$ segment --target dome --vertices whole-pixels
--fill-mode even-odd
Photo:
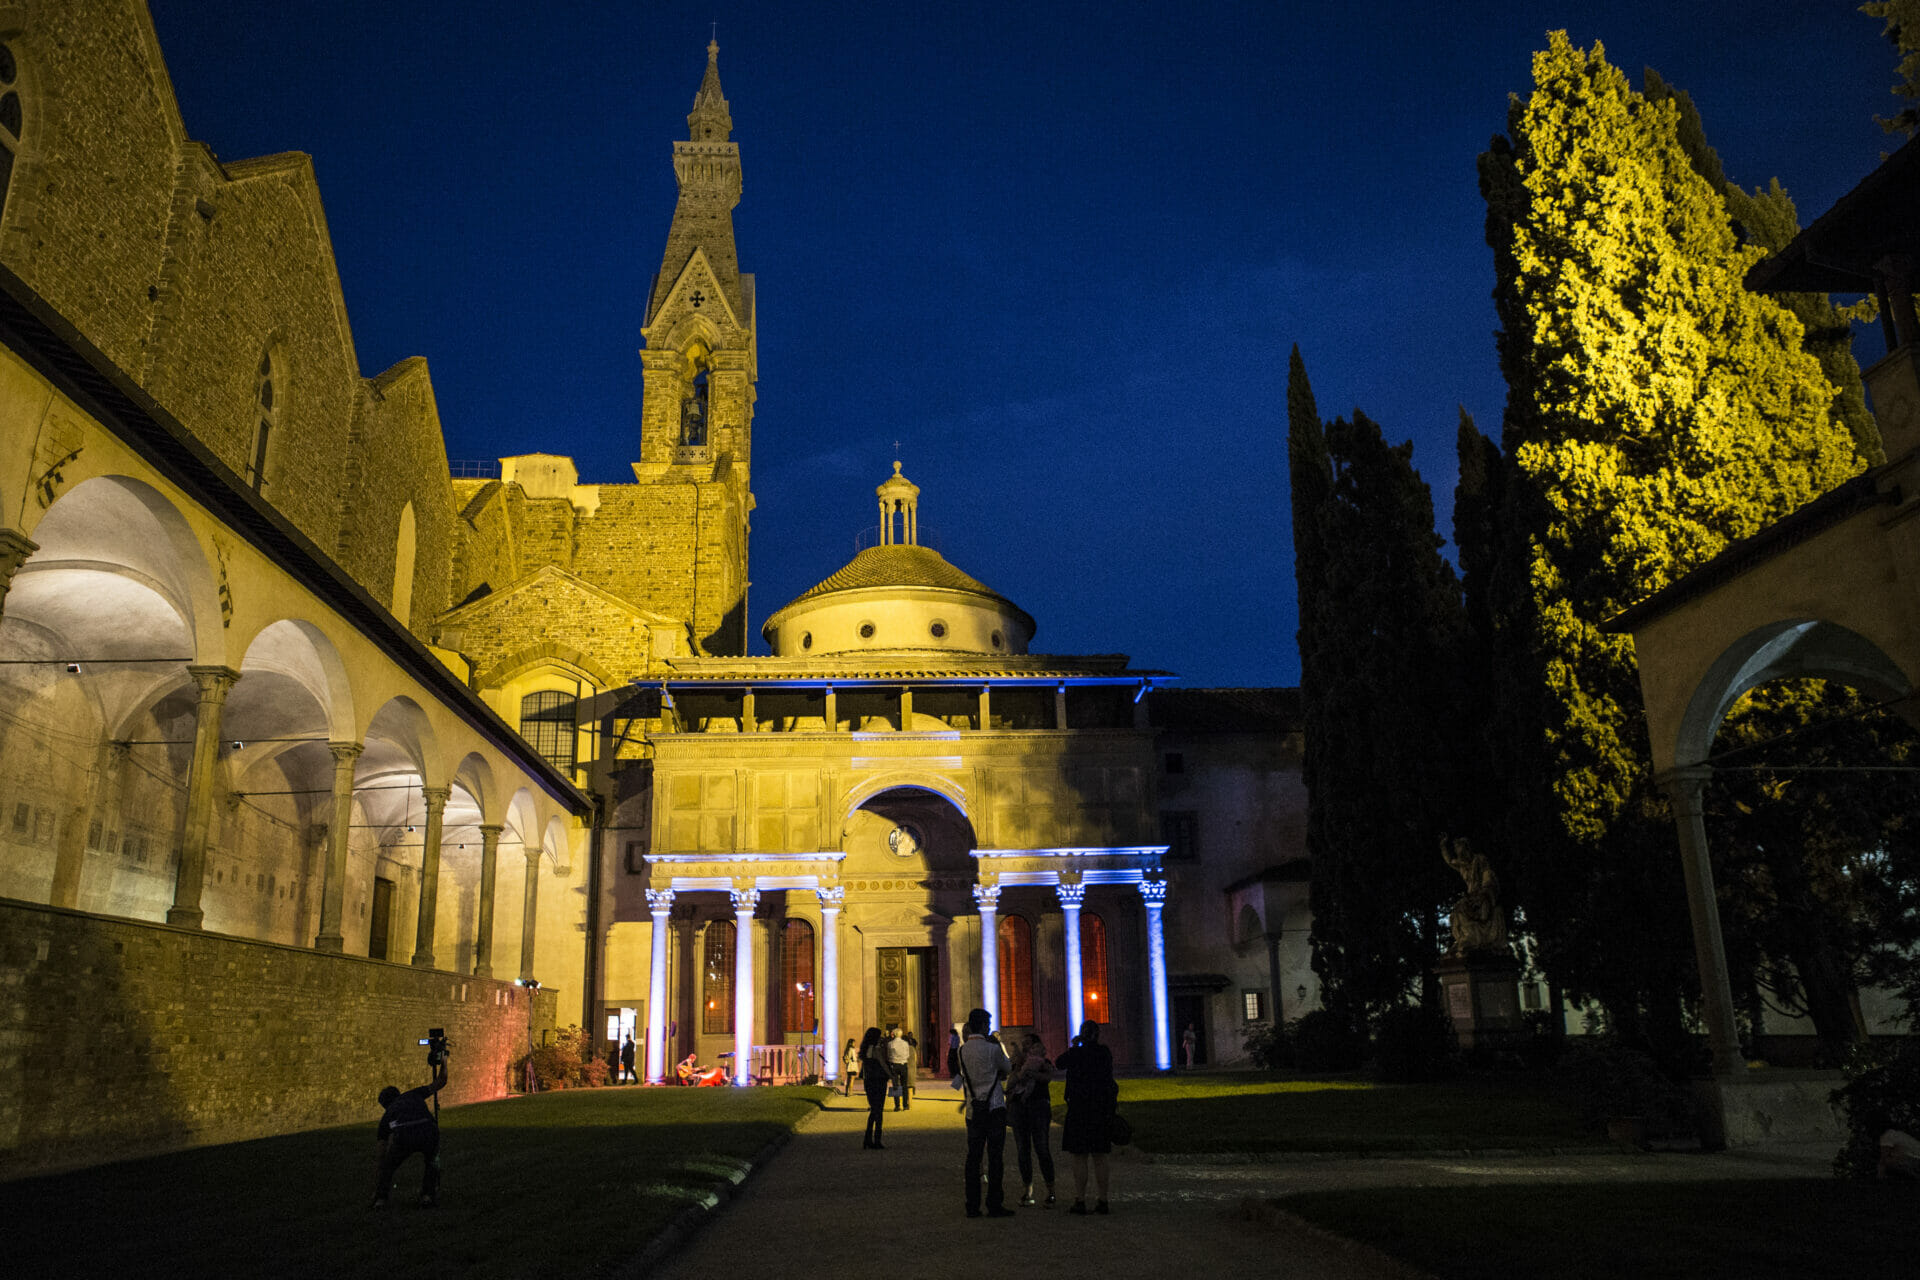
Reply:
[[[900,464],[894,463],[894,475],[877,490],[883,519],[880,545],[862,550],[847,564],[773,614],[762,629],[776,656],[789,657],[881,650],[922,649],[988,653],[1025,653],[1036,628],[1033,618],[1014,603],[946,561],[937,551],[917,544],[917,487],[900,475]]]

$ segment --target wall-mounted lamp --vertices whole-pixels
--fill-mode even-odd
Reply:
[[[65,671],[70,674],[82,674],[82,665],[77,662],[69,662],[65,664]]]
[[[240,751],[244,749],[246,744],[241,740],[233,740],[230,744],[231,749],[235,751]]]

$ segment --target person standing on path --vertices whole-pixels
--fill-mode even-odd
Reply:
[[[1113,1073],[1112,1051],[1100,1044],[1100,1024],[1088,1019],[1057,1064],[1065,1076],[1064,1099],[1067,1109],[1062,1136],[1062,1148],[1074,1157],[1075,1199],[1069,1213],[1087,1215],[1085,1195],[1089,1157],[1093,1163],[1097,1197],[1093,1212],[1108,1214],[1108,1155],[1111,1150],[1111,1128],[1118,1088]]]
[[[1051,1109],[1049,1085],[1055,1071],[1038,1034],[1028,1032],[1012,1057],[1013,1069],[1008,1081],[1009,1121],[1014,1137],[1016,1157],[1024,1188],[1021,1206],[1036,1205],[1034,1189],[1034,1164],[1037,1159],[1046,1189],[1044,1208],[1055,1206],[1055,1169],[1050,1148]]]
[[[860,1059],[855,1039],[848,1038],[842,1056],[843,1096],[849,1096],[853,1080],[859,1073]]]
[[[1182,1045],[1185,1061],[1185,1066],[1190,1070],[1194,1067],[1194,1063],[1197,1043],[1197,1032],[1194,1024],[1190,1022],[1183,1033],[1182,1038]]]
[[[636,1046],[632,1037],[629,1033],[620,1049],[620,1081],[626,1083],[637,1083],[637,1077],[635,1073],[636,1057]]]
[[[1012,1067],[1009,1058],[998,1042],[989,1036],[990,1016],[984,1008],[971,1010],[966,1025],[966,1038],[958,1053],[959,1071],[952,1084],[965,1095],[967,1151],[964,1169],[966,1216],[981,1217],[981,1156],[986,1158],[986,1217],[1009,1218],[1015,1213],[1004,1206],[1004,1145],[1008,1113],[1004,1082]]]
[[[881,1031],[878,1027],[869,1027],[863,1037],[859,1049],[860,1073],[869,1109],[863,1148],[870,1149],[885,1149],[881,1140],[884,1119],[887,1090],[891,1078],[887,1066]]]
[[[892,1038],[886,1042],[886,1062],[895,1096],[895,1110],[903,1110],[910,1106],[908,1074],[913,1047],[896,1026],[892,1031]]]

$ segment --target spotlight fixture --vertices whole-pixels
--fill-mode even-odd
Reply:
[[[82,665],[77,662],[69,662],[65,664],[65,671],[70,674],[82,674]]]
[[[536,979],[521,978],[515,980],[515,985],[522,987],[531,992],[538,992],[541,988],[541,983]]]
[[[232,750],[237,751],[244,750],[246,743],[242,740],[233,740],[230,745]]]
[[[410,834],[415,833],[415,828],[413,824],[409,823],[406,827],[406,832]]]

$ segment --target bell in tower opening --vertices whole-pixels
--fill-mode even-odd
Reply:
[[[703,368],[696,375],[689,395],[682,400],[681,426],[679,444],[684,447],[702,447],[707,444],[708,426],[708,372]]]

